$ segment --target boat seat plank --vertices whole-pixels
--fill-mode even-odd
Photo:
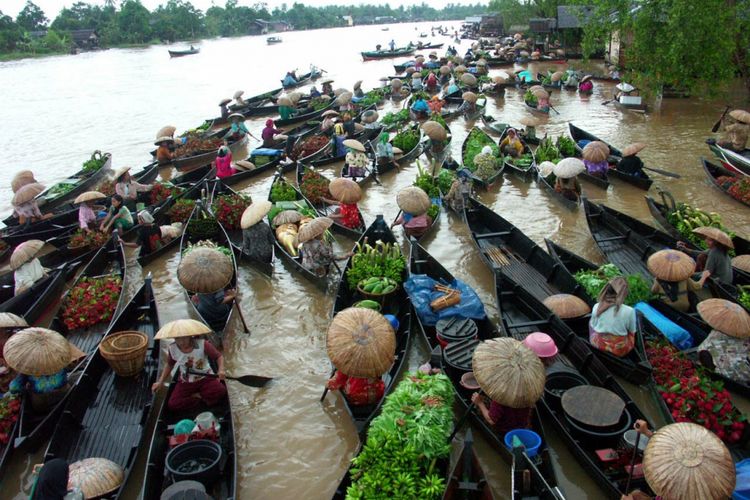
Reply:
[[[476,234],[475,237],[478,240],[491,238],[507,236],[511,235],[511,231],[497,231],[499,232],[495,232],[480,234]]]

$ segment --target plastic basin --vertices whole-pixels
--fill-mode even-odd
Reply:
[[[529,458],[533,458],[537,455],[542,443],[541,437],[533,431],[528,429],[515,429],[506,433],[504,437],[504,442],[507,448],[512,451],[513,447],[513,436],[517,437],[524,445],[526,449],[526,453]]]
[[[175,481],[189,480],[198,481],[207,486],[214,482],[220,476],[220,464],[223,452],[219,444],[209,440],[192,440],[178,446],[169,451],[164,465]]]

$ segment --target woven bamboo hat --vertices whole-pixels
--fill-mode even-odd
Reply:
[[[585,165],[580,159],[572,157],[565,158],[560,161],[553,167],[553,171],[556,176],[557,177],[565,179],[572,178],[585,171],[586,169]]]
[[[4,345],[3,356],[7,365],[18,373],[37,377],[56,374],[70,363],[72,355],[71,346],[67,339],[57,332],[48,329],[32,327],[20,331],[12,335]]]
[[[696,264],[694,260],[686,254],[680,251],[672,249],[664,249],[656,252],[649,257],[647,262],[647,266],[650,272],[657,278],[665,281],[674,282],[679,282],[688,279],[695,271]]]
[[[298,234],[298,239],[299,243],[304,243],[313,239],[323,234],[334,223],[329,217],[318,217],[300,226]]]
[[[174,143],[175,141],[174,137],[168,136],[158,136],[154,144],[158,146],[165,142],[170,143]]]
[[[222,99],[219,103],[219,106],[224,106],[228,104],[233,100],[229,98],[224,98],[226,99]]]
[[[32,260],[44,246],[45,242],[41,240],[33,239],[21,243],[14,249],[10,259],[9,266],[11,270],[15,270],[19,268],[24,264]]]
[[[505,84],[507,81],[507,79],[499,75],[498,76],[494,76],[492,80],[493,80],[494,83],[499,85],[501,84]]]
[[[75,204],[78,204],[90,201],[94,201],[99,200],[106,199],[106,195],[100,192],[96,191],[87,191],[76,197],[74,201]]]
[[[244,121],[245,119],[244,115],[241,113],[233,113],[228,116],[229,120],[235,120]]]
[[[697,311],[703,320],[705,321],[714,329],[729,336],[742,339],[750,337],[750,316],[744,308],[738,304],[724,299],[712,299],[704,300],[697,305]]]
[[[13,197],[12,200],[12,206],[18,206],[28,202],[32,200],[41,193],[45,190],[45,186],[39,183],[31,183],[20,187]]]
[[[534,117],[527,116],[523,116],[519,121],[522,125],[529,127],[534,127],[539,125],[540,121]]]
[[[532,407],[542,396],[546,379],[544,366],[538,356],[530,349],[517,340],[507,337],[488,340],[479,344],[474,353],[472,363],[474,375],[483,391],[495,402],[513,408],[525,408]]]
[[[729,450],[716,435],[700,425],[684,422],[666,425],[655,432],[648,442],[643,459],[643,469],[647,483],[656,494],[671,500],[715,500],[731,498],[736,484],[736,469]]]
[[[361,199],[362,195],[360,186],[353,180],[346,178],[337,177],[330,182],[329,186],[329,190],[332,196],[341,203],[349,204],[356,203]]]
[[[286,96],[283,96],[278,99],[277,103],[279,106],[283,106],[292,107],[293,105],[292,101]]]
[[[569,319],[581,317],[591,312],[591,309],[587,303],[577,296],[569,294],[556,294],[545,298],[543,302],[545,306],[557,315],[560,319]]]
[[[296,106],[303,96],[301,92],[295,91],[288,93],[289,98],[295,106]]]
[[[339,115],[339,113],[337,111],[333,110],[328,110],[321,114],[322,117],[330,117],[328,116],[334,117]]]
[[[476,77],[472,74],[468,73],[464,73],[461,77],[460,79],[462,83],[468,86],[472,87],[476,85],[477,81]]]
[[[446,75],[450,74],[451,70],[450,69],[447,65],[444,65],[439,68],[439,70],[440,74],[445,75]]]
[[[16,173],[13,178],[11,182],[12,191],[15,193],[22,187],[28,184],[37,183],[33,173],[29,170],[23,170]]]
[[[425,191],[418,187],[414,186],[410,186],[400,190],[397,195],[397,204],[402,211],[417,216],[421,215],[427,212],[431,205],[431,200]]]
[[[593,76],[589,74],[582,77],[581,82],[582,83],[587,81],[591,79],[592,77]]]
[[[552,82],[557,82],[561,80],[565,74],[563,71],[557,71],[552,74],[550,78]]]
[[[329,78],[330,79],[325,79],[320,82],[321,84],[322,85],[329,84],[333,83],[334,80]]]
[[[272,222],[273,226],[279,226],[283,224],[295,224],[301,221],[303,217],[301,213],[295,210],[285,210],[277,214],[274,218]]]
[[[734,245],[731,239],[728,234],[718,228],[702,226],[697,228],[693,229],[693,233],[701,235],[705,238],[709,238],[726,247],[726,248],[733,249]]]
[[[593,141],[585,145],[583,149],[583,153],[582,155],[585,160],[596,163],[606,161],[609,155],[609,149],[607,145],[600,141]]]
[[[541,88],[539,88],[531,90],[532,94],[538,98],[539,99],[545,99],[549,98],[549,94],[545,89]]]
[[[121,166],[114,171],[114,179],[116,180],[120,178],[123,175],[131,170],[131,166]]]
[[[232,279],[234,270],[231,258],[218,250],[211,248],[199,247],[191,249],[181,260],[177,271],[179,283],[187,290],[196,293],[213,293],[224,288]]]
[[[242,171],[247,171],[252,170],[256,168],[255,164],[247,160],[240,160],[234,163],[235,170],[236,169]]]
[[[545,178],[554,173],[554,170],[556,166],[553,162],[549,161],[543,161],[537,167],[539,172],[541,176]]]
[[[365,123],[373,123],[377,121],[379,117],[379,115],[377,111],[371,109],[366,111],[362,114],[362,121]]]
[[[213,331],[206,325],[199,321],[191,319],[179,319],[168,323],[159,330],[154,338],[156,340],[173,338],[188,337],[204,335],[211,333]]]
[[[244,91],[240,90],[238,90],[233,94],[233,98],[235,99],[239,99],[240,98],[244,95]]]
[[[443,126],[439,123],[435,121],[429,120],[424,122],[421,126],[421,128],[430,139],[437,141],[442,141],[447,139],[447,132]]]
[[[70,464],[69,469],[69,483],[73,486],[79,487],[85,498],[98,498],[114,491],[121,486],[124,480],[124,471],[122,467],[116,463],[106,458],[87,458]]]
[[[339,105],[344,105],[350,103],[353,97],[352,93],[347,91],[340,94],[336,99],[336,103]]]
[[[405,69],[405,73],[407,77],[411,77],[416,71],[416,69],[412,66],[413,67],[408,67]]]
[[[646,146],[646,144],[641,142],[637,142],[627,146],[623,149],[622,153],[624,157],[634,155],[643,150]]]
[[[466,66],[462,64],[459,64],[454,70],[455,73],[465,73],[467,70]]]
[[[467,91],[462,94],[462,99],[470,103],[475,103],[477,100],[477,95],[473,92]]]
[[[343,141],[343,145],[348,148],[353,149],[360,152],[365,152],[365,147],[360,141],[353,139],[347,139]]]
[[[25,319],[15,314],[6,312],[2,312],[0,315],[0,328],[22,328],[29,327]]]
[[[746,255],[739,255],[733,258],[732,259],[732,266],[746,272],[750,272],[750,255],[744,254]]]
[[[392,325],[383,315],[376,311],[364,308],[348,308],[338,313],[333,319],[327,331],[326,343],[328,355],[336,369],[349,376],[358,377],[378,377],[388,371],[394,360],[396,344],[395,334]]]
[[[522,57],[529,57],[530,53],[526,50],[521,50],[519,54]]]
[[[353,88],[353,89],[357,90],[355,89],[361,88],[361,86],[363,82],[363,80],[359,80],[354,83]]]
[[[541,85],[533,85],[528,88],[528,90],[532,92],[532,93],[538,90],[545,90],[543,86]]]
[[[402,87],[403,83],[401,79],[399,78],[394,78],[390,83],[393,89],[396,90],[400,89]]]
[[[730,112],[729,116],[738,121],[746,124],[750,124],[750,112],[741,109],[737,109]]]
[[[155,137],[159,138],[168,137],[173,137],[174,134],[176,130],[175,126],[168,125],[163,127],[159,129],[155,136]]]
[[[246,229],[261,221],[263,217],[268,214],[272,206],[271,202],[267,200],[261,200],[253,203],[248,207],[244,211],[241,218],[240,225],[242,229]]]
[[[348,92],[348,90],[344,88],[338,88],[333,91],[334,98],[335,97],[337,97],[343,94],[344,93]]]

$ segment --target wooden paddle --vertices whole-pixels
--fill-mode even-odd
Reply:
[[[655,168],[644,166],[643,167],[644,170],[648,170],[662,175],[665,176],[678,179],[682,178],[683,177],[679,174]]]
[[[234,305],[236,308],[244,329],[244,333],[250,335],[250,331],[246,323],[244,316],[238,303],[236,299],[233,300]]]
[[[554,110],[558,115],[562,114],[557,110],[556,111],[556,107],[555,109],[554,107],[551,103],[549,104],[551,109]]]
[[[607,100],[601,103],[601,105],[606,105],[616,100],[614,99],[609,99],[611,100]]]
[[[274,379],[271,377],[267,377],[256,375],[248,375],[236,377],[225,375],[225,379],[239,382],[246,386],[260,388],[264,387],[269,382]],[[190,369],[188,369],[188,373],[213,378],[218,378],[218,374],[212,374],[200,372]]]
[[[712,133],[716,133],[720,127],[723,120],[727,113],[731,107],[732,106],[726,106],[726,107],[720,118],[716,121],[711,130]]]
[[[329,390],[327,383],[326,386],[320,399],[321,404],[324,400]],[[336,372],[336,367],[332,368],[331,374],[329,375],[328,379],[332,378],[335,374]]]
[[[640,439],[640,433],[636,431],[636,438],[630,465],[630,470],[625,488],[623,494],[627,495],[629,491],[632,478],[633,477],[635,461],[638,453],[638,447]]]

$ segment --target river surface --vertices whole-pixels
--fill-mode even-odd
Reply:
[[[0,125],[0,212],[10,211],[10,179],[18,169],[32,169],[40,182],[50,184],[77,170],[94,149],[112,152],[114,166],[147,164],[156,130],[169,123],[186,130],[219,113],[217,103],[241,88],[248,97],[277,87],[286,71],[296,68],[303,74],[311,63],[325,69],[336,87],[349,87],[362,78],[364,91],[379,84],[380,77],[394,74],[391,60],[362,63],[359,52],[393,40],[399,45],[418,40],[417,32],[429,32],[429,24],[392,25],[387,33],[375,26],[283,33],[283,43],[268,47],[264,37],[204,40],[199,55],[170,60],[165,45],[0,63],[3,116]],[[272,277],[264,276],[248,266],[241,266],[239,280],[242,308],[252,334],[244,334],[239,327],[228,342],[226,353],[228,374],[252,373],[275,377],[263,390],[228,382],[236,423],[240,479],[238,499],[329,499],[358,446],[357,435],[338,395],[330,394],[322,405],[318,401],[330,368],[325,349],[325,334],[332,305],[332,286],[325,295],[277,259]],[[557,110],[537,130],[538,136],[566,134],[569,121],[621,148],[635,140],[648,143],[641,155],[646,164],[681,174],[680,181],[654,174],[653,197],[659,187],[706,210],[722,213],[726,226],[745,236],[750,230],[747,208],[707,185],[699,158],[710,154],[704,141],[727,101],[706,99],[664,100],[660,109],[646,114],[622,111],[604,102],[612,98],[612,84],[596,83],[593,96],[583,98],[570,91],[553,92],[552,103]],[[537,185],[508,177],[478,197],[541,244],[547,237],[598,263],[602,260],[588,230],[583,211],[567,211]],[[482,262],[461,219],[442,212],[438,229],[422,243],[448,270],[477,289],[493,321],[497,319],[492,276]],[[142,270],[153,273],[162,323],[188,316],[188,307],[175,275],[179,257],[176,252]],[[382,185],[369,185],[360,206],[368,224],[380,213],[390,222],[396,215],[395,192],[413,182],[418,166],[414,165],[381,176]],[[550,427],[548,432],[562,488],[569,499],[603,497]],[[584,195],[653,224],[642,191],[614,180],[608,192],[584,183]],[[4,480],[0,497],[22,499],[30,492],[30,465],[41,460],[43,449],[34,456],[16,456]],[[474,432],[481,459],[497,498],[509,498],[509,468]],[[521,91],[509,90],[503,99],[490,99],[487,112],[500,121],[515,124],[526,115]],[[462,142],[474,124],[460,118],[450,122],[453,151],[458,159]],[[645,390],[624,384],[657,426],[663,424]],[[266,199],[272,174],[234,188],[261,199]],[[417,346],[408,356],[412,369],[428,358],[426,346]],[[531,70],[562,69],[565,65],[537,64]],[[264,118],[247,122],[258,136]],[[130,483],[125,497],[136,498],[139,485]],[[347,251],[354,242],[339,238],[339,251]],[[736,396],[735,401],[746,412],[748,401]],[[591,69],[603,73],[602,63],[589,63]],[[401,104],[386,102],[381,114]],[[142,456],[134,474],[139,478],[144,464]],[[456,47],[463,54],[469,45],[464,41]],[[738,93],[735,104],[743,103],[745,96]],[[572,67],[585,67],[580,61],[571,61]],[[249,149],[258,144],[251,138]]]

